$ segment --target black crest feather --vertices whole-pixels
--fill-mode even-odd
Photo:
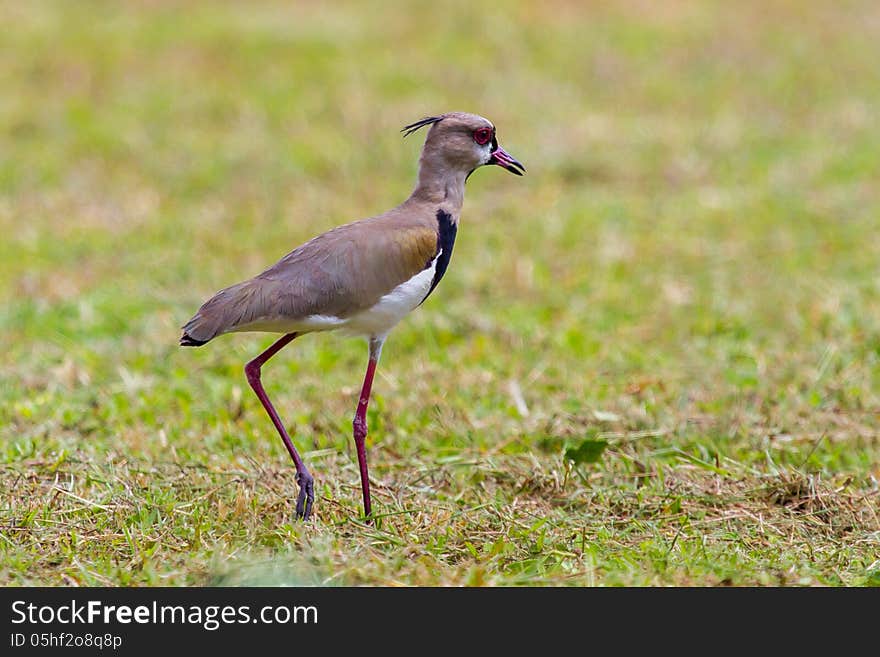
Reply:
[[[425,126],[431,125],[442,120],[443,116],[436,116],[432,117],[426,117],[418,121],[403,127],[401,132],[404,132],[404,138],[410,135]]]

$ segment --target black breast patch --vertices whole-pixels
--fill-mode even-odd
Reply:
[[[429,290],[422,302],[428,298],[444,275],[450,261],[457,232],[457,225],[453,222],[450,214],[439,208],[436,214],[438,225],[437,250],[438,255],[433,279]]]

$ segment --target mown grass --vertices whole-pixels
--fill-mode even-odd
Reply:
[[[150,585],[207,583],[697,585],[879,584],[880,219],[880,9],[875,2],[619,3],[396,3],[381,10],[357,4],[40,2],[0,3],[0,64],[0,517],[0,583]],[[263,370],[267,386],[317,477],[316,518],[308,524],[291,522],[296,487],[287,455],[243,378],[242,365],[269,342],[264,335],[226,337],[198,351],[177,348],[178,328],[209,293],[256,273],[302,241],[341,222],[383,211],[407,196],[420,140],[399,140],[403,123],[451,108],[479,112],[496,122],[502,144],[529,167],[525,179],[486,169],[472,176],[452,266],[434,296],[392,334],[383,355],[368,421],[377,525],[364,525],[350,423],[367,353],[363,342],[313,335],[295,342]],[[599,463],[573,466],[562,458],[565,447],[596,438],[610,442]]]

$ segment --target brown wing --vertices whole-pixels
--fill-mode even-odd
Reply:
[[[344,318],[372,306],[385,294],[426,268],[437,254],[438,236],[436,224],[393,213],[341,226],[311,240],[285,256],[276,264],[254,278],[223,290],[207,301],[184,327],[182,343],[201,344],[219,335],[256,321],[297,320],[312,315],[324,315]]]

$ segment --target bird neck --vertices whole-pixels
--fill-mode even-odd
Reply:
[[[423,153],[419,163],[419,170],[417,184],[410,198],[440,205],[454,216],[458,217],[463,203],[465,183],[468,172],[453,168],[432,154]]]

